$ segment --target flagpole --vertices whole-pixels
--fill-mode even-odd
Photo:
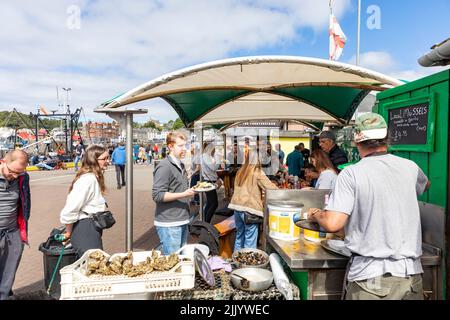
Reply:
[[[329,0],[329,4],[330,16],[331,18],[332,12],[332,0]],[[331,53],[329,56],[330,61],[331,59],[332,61],[331,57]],[[329,27],[331,28],[331,24]],[[329,31],[330,33],[330,30]]]
[[[357,67],[360,63],[360,32],[361,8],[361,0],[358,0],[358,22],[357,39],[357,48],[356,63]]]

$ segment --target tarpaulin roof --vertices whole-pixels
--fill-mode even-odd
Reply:
[[[352,65],[320,59],[290,56],[255,56],[220,60],[194,66],[176,71],[151,80],[108,101],[96,108],[96,112],[103,112],[136,102],[159,97],[168,102],[176,111],[186,126],[192,126],[197,120],[207,124],[226,124],[244,120],[281,119],[290,119],[308,122],[317,122],[336,121],[344,123],[348,122],[356,109],[370,91],[380,91],[403,84],[401,81],[374,71]]]

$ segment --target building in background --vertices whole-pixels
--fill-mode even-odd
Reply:
[[[110,123],[100,122],[93,122],[89,121],[83,124],[82,135],[83,140],[89,143],[109,143],[119,138],[119,124],[115,121]]]

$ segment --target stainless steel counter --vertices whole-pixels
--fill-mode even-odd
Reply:
[[[328,252],[318,243],[314,243],[306,240],[302,237],[296,241],[284,241],[271,238],[267,233],[266,236],[267,243],[280,255],[290,269],[294,271],[309,269],[345,269],[348,261],[347,257],[342,256]],[[423,255],[421,258],[423,266],[432,266],[440,264],[440,250],[437,248],[425,243],[423,245]]]

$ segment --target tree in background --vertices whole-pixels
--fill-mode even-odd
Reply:
[[[173,124],[172,129],[172,130],[176,130],[182,128],[184,128],[185,127],[183,123],[180,118],[177,118]]]
[[[0,111],[0,127],[7,126],[13,127],[17,126],[18,129],[23,129],[25,128],[30,129],[34,129],[34,120],[30,119],[29,114],[25,114],[20,112],[18,112],[24,120],[28,122],[28,126],[23,123],[22,119],[12,112],[8,111]],[[45,118],[41,117],[40,119],[44,125],[49,131],[55,128],[60,128],[61,120]]]
[[[178,118],[174,121],[175,120],[170,120],[165,124],[161,126],[161,125],[153,120],[150,119],[150,120],[142,124],[141,124],[134,122],[133,125],[134,128],[150,128],[155,129],[159,131],[166,130],[170,131],[171,130],[176,130],[184,127],[184,125],[180,118]]]

